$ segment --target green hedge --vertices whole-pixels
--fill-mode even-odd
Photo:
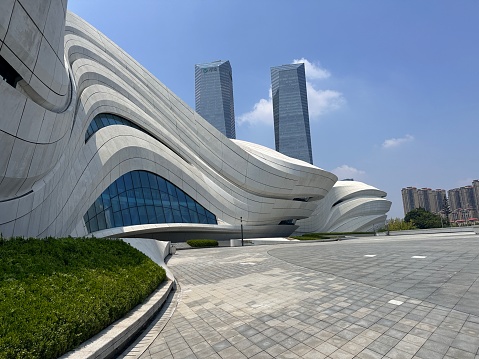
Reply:
[[[192,247],[216,247],[218,246],[218,242],[217,240],[205,239],[190,239],[192,240],[188,240],[186,243]]]
[[[0,238],[0,358],[55,358],[74,348],[129,312],[133,307],[142,302],[166,277],[165,271],[140,252],[123,241],[115,240],[77,238],[47,239],[43,240],[18,238],[7,240]]]

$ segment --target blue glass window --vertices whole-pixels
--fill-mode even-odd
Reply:
[[[143,129],[134,123],[119,116],[112,114],[101,113],[95,116],[92,120],[85,134],[85,144],[91,136],[96,132],[102,128],[113,125],[122,125],[135,128],[153,137],[153,136]]]
[[[89,233],[109,228],[142,224],[167,223],[194,223],[217,224],[216,216],[170,182],[161,177],[147,171],[132,171],[120,177],[108,187],[92,205],[84,215],[84,219]]]

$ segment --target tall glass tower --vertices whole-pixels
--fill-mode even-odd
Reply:
[[[217,129],[229,138],[235,139],[235,122],[233,92],[232,73],[230,62],[218,60],[214,62],[195,65],[195,108],[198,113]]]
[[[289,64],[271,68],[272,93],[276,150],[288,156],[299,159],[312,164],[312,155],[310,129],[304,64]]]

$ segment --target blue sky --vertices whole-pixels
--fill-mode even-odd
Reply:
[[[161,0],[69,0],[69,9],[82,17],[119,45],[194,109],[194,64],[222,59],[231,61],[233,73],[237,138],[274,148],[274,133],[269,94],[270,86],[270,67],[300,61],[306,62],[306,70],[314,164],[343,178],[355,178],[384,190],[393,204],[388,217],[403,217],[400,188],[410,186],[451,189],[479,179],[478,155],[479,151],[479,1],[473,0],[341,0],[303,0],[299,1],[269,0],[254,1],[184,0],[167,1]]]

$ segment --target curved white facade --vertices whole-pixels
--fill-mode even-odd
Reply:
[[[294,231],[295,226],[277,225],[283,221],[309,217],[337,180],[335,175],[308,164],[242,141],[230,141],[185,104],[153,76],[110,40],[77,16],[66,12],[66,0],[10,0],[0,2],[0,55],[13,69],[17,80],[13,85],[0,80],[0,231],[3,236],[78,236],[88,234],[84,216],[95,201],[113,182],[131,171],[147,171],[166,179],[216,216],[217,222],[231,237],[239,234],[240,216],[250,237],[267,231],[272,236]],[[118,115],[143,129],[119,125],[106,126],[98,130],[85,142],[85,134],[94,116],[104,113]],[[109,235],[141,232],[144,227],[128,228],[116,226],[107,230]],[[166,227],[174,232],[175,224],[157,225],[157,233]],[[188,224],[177,225],[177,231],[188,231]],[[147,230],[150,234],[155,232],[155,224],[149,224]],[[197,233],[198,225],[191,225],[192,236]],[[213,225],[205,225],[217,232]],[[208,234],[202,227],[200,232]]]
[[[376,188],[361,182],[360,181],[338,181],[324,199],[320,201],[318,206],[310,218],[297,221],[296,224],[300,226],[295,234],[313,233],[367,231],[372,231],[384,227],[386,218],[386,213],[390,210],[391,202],[385,199],[387,193]]]

